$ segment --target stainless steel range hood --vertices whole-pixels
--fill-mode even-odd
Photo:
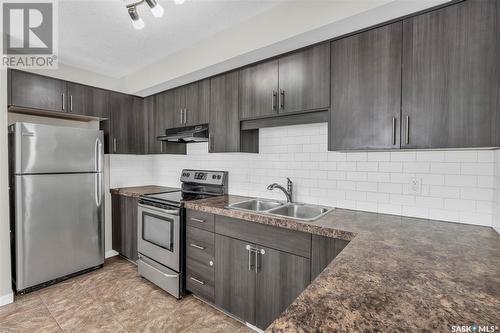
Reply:
[[[208,124],[194,126],[169,129],[165,130],[165,135],[159,136],[158,135],[157,140],[161,141],[174,142],[184,143],[199,142],[208,142],[209,130]]]

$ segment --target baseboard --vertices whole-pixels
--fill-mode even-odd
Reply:
[[[114,250],[110,250],[105,252],[105,257],[106,259],[111,257],[119,255],[120,254],[116,251]]]
[[[0,296],[0,306],[6,305],[12,303],[13,303],[14,299],[14,295],[11,291],[11,293],[6,295]]]

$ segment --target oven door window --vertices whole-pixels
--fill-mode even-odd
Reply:
[[[147,242],[148,242],[165,249],[171,252],[173,252],[174,219],[145,212],[143,212],[142,217],[142,239]]]

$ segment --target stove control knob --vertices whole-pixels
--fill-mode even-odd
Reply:
[[[214,175],[216,174],[212,175],[212,179],[216,179],[216,175]]]
[[[221,179],[221,175],[219,175],[218,174],[217,179]]]

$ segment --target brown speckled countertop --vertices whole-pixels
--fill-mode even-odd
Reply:
[[[153,185],[146,185],[142,186],[129,187],[115,188],[111,188],[110,191],[113,194],[121,195],[125,196],[134,197],[138,197],[145,194],[150,194],[180,190],[179,188],[175,188]]]
[[[469,325],[473,323],[500,327],[500,236],[491,228],[380,214],[338,209],[311,223],[225,208],[228,204],[249,198],[234,196],[224,196],[188,202],[184,205],[189,208],[266,224],[328,236],[352,240],[349,244],[266,331],[273,332],[334,332],[375,331],[382,332],[407,331],[451,332],[451,325]]]

